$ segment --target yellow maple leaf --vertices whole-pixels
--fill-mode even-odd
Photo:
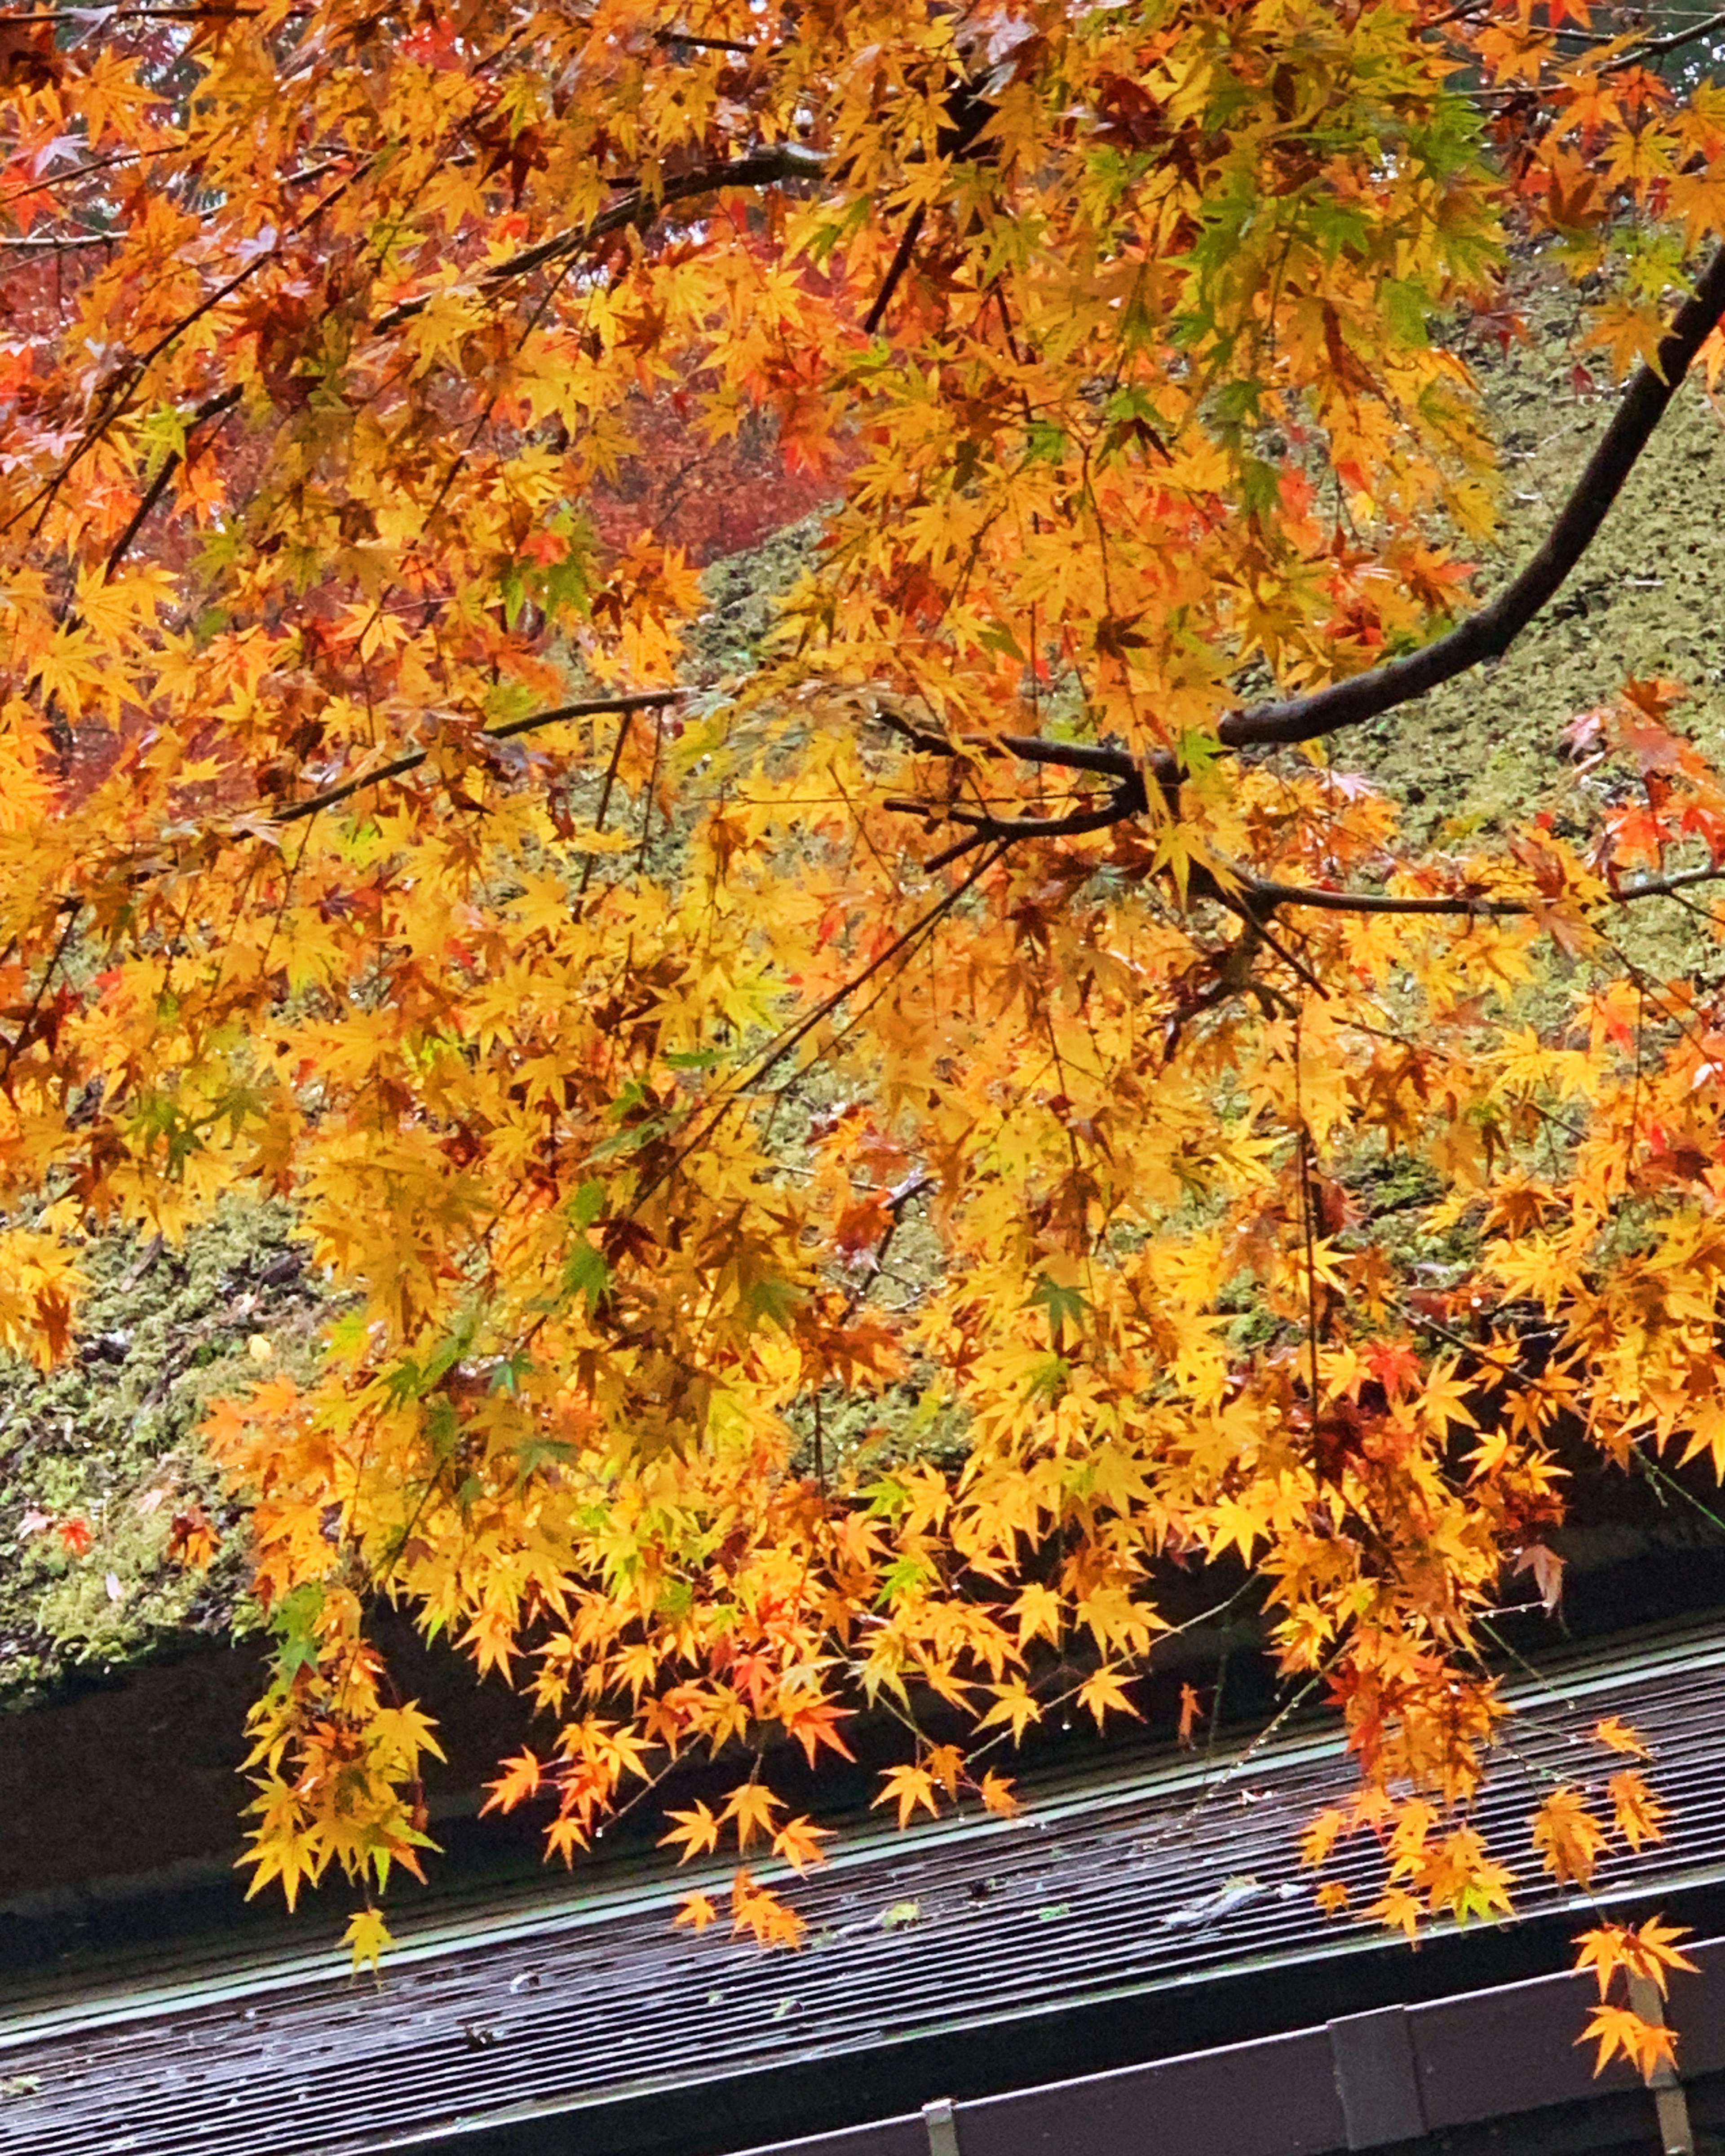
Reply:
[[[1124,1687],[1130,1677],[1117,1666],[1104,1664],[1079,1686],[1077,1696],[1080,1705],[1091,1713],[1100,1731],[1103,1727],[1107,1712],[1122,1712],[1141,1719],[1140,1712],[1126,1694]]]
[[[351,1949],[352,1968],[356,1974],[366,1964],[377,1969],[382,1954],[396,1943],[379,1911],[368,1905],[352,1914],[342,1940]]]
[[[898,1804],[898,1825],[906,1827],[917,1808],[927,1810],[932,1816],[939,1814],[934,1778],[924,1767],[903,1763],[883,1772],[884,1789],[871,1803],[871,1809],[891,1803]]]
[[[1305,1829],[1301,1837],[1301,1860],[1303,1865],[1314,1867],[1322,1865],[1327,1859],[1337,1841],[1348,1830],[1348,1821],[1338,1808],[1330,1807],[1319,1813]]]
[[[1424,1911],[1419,1900],[1404,1888],[1392,1886],[1366,1909],[1364,1914],[1389,1928],[1400,1930],[1410,1942],[1416,1937]]]
[[[985,1711],[978,1726],[984,1729],[1004,1723],[1009,1725],[1015,1743],[1021,1738],[1024,1727],[1042,1719],[1042,1709],[1021,1678],[988,1687],[995,1696],[995,1704]]]
[[[1649,1760],[1653,1755],[1644,1738],[1631,1726],[1614,1714],[1595,1722],[1592,1732],[1594,1741],[1618,1753]]]
[[[736,1823],[739,1848],[745,1851],[757,1834],[770,1840],[773,1834],[772,1815],[776,1810],[783,1809],[783,1802],[763,1784],[751,1780],[733,1790],[719,1815],[720,1820],[732,1820]],[[700,1813],[706,1808],[697,1804],[695,1811]]]

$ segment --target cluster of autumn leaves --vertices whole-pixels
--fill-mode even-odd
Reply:
[[[1476,1829],[1420,1799],[1398,1805],[1382,1789],[1368,1785],[1344,1807],[1328,1806],[1314,1817],[1301,1839],[1302,1863],[1322,1871],[1342,1840],[1363,1830],[1376,1832],[1384,1856],[1384,1891],[1363,1914],[1415,1938],[1435,1893],[1462,1919],[1498,1920],[1512,1915],[1513,1872],[1491,1856]],[[1596,2071],[1621,2052],[1645,2076],[1675,2061],[1675,2035],[1661,2015],[1646,2016],[1635,1994],[1636,1979],[1651,1984],[1663,1999],[1671,1973],[1695,1969],[1677,1943],[1686,1933],[1655,1917],[1636,1925],[1604,1920],[1577,1936],[1577,1964],[1597,1979],[1599,2002],[1579,2041],[1598,2045]],[[1589,1895],[1599,1865],[1615,1840],[1632,1853],[1662,1839],[1666,1808],[1635,1763],[1607,1774],[1600,1794],[1610,1816],[1601,1816],[1598,1798],[1571,1782],[1558,1782],[1545,1795],[1531,1820],[1531,1840],[1545,1871],[1558,1881]],[[1646,1763],[1653,1755],[1639,1732],[1615,1714],[1595,1723],[1592,1740],[1610,1753]],[[1349,1906],[1348,1882],[1330,1877],[1315,1890],[1319,1907],[1337,1917]],[[1620,1974],[1625,1996],[1615,2001],[1610,1994]]]
[[[1501,1711],[1481,1621],[1518,1567],[1551,1594],[1568,1446],[1646,1472],[1725,1451],[1717,1370],[1725,1009],[1697,976],[1625,945],[1624,908],[1698,906],[1725,852],[1725,793],[1662,683],[1605,684],[1569,794],[1495,847],[1410,851],[1391,802],[1322,747],[1236,757],[1225,732],[1253,690],[1309,691],[1415,646],[1467,600],[1466,545],[1491,529],[1491,449],[1450,324],[1512,326],[1506,255],[1542,234],[1601,293],[1598,333],[1621,364],[1651,353],[1725,185],[1721,94],[1678,89],[1640,31],[1568,6],[1015,1],[973,11],[905,0],[375,6],[267,0],[245,11],[131,11],[3,33],[0,130],[10,312],[0,356],[0,1339],[48,1359],[75,1326],[82,1239],[116,1220],[177,1232],[236,1185],[289,1197],[344,1301],[314,1384],[274,1376],[213,1415],[208,1441],[250,1504],[257,1594],[279,1636],[277,1678],[254,1717],[257,1877],[295,1892],[335,1869],[375,1890],[425,1848],[424,1717],[396,1697],[366,1626],[382,1597],[529,1688],[552,1735],[506,1768],[495,1801],[542,1804],[563,1856],[693,1751],[752,1761],[726,1803],[674,1813],[676,1845],[813,1861],[821,1832],[772,1794],[773,1743],[843,1754],[849,1715],[891,1710],[908,1733],[880,1797],[902,1820],[968,1798],[1011,1808],[994,1748],[1066,1709],[1117,1717],[1161,1635],[1260,1586],[1281,1670],[1337,1702],[1397,1872],[1382,1915],[1403,1926],[1502,1909],[1501,1876],[1465,1820]],[[588,506],[678,437],[721,442],[766,417],[792,466],[830,478],[827,537],[747,679],[687,679],[696,570],[650,522],[624,542]],[[1545,1862],[1582,1883],[1603,1825],[1555,1794],[1534,1825]],[[783,1896],[742,1869],[732,1919],[768,1940],[795,1936]],[[1659,1977],[1669,1938],[1606,1928],[1593,1964]],[[1657,1804],[1630,1768],[1611,1795],[1619,1833],[1651,1838]]]

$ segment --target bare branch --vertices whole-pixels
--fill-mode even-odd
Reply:
[[[1097,745],[1050,740],[1037,736],[1013,735],[996,737],[963,736],[964,744],[999,742],[999,748],[1025,761],[1107,774],[1131,783],[1142,781],[1138,763],[1128,751]]]
[[[171,451],[128,522],[113,544],[104,567],[104,583],[110,581],[146,521],[161,500],[184,456],[184,451]],[[209,399],[196,408],[186,429],[187,442],[196,428],[233,408],[240,400],[241,391],[236,387]]]
[[[0,235],[0,247],[11,251],[63,252],[67,250],[117,245],[128,237],[127,232],[118,230],[109,234],[77,234],[53,236]]]

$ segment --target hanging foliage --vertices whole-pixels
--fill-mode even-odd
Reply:
[[[1725,306],[1725,93],[1695,79],[1697,44],[1569,0],[1122,0],[312,3],[270,0],[0,19],[7,321],[0,350],[1,1336],[45,1365],[74,1334],[83,1240],[108,1222],[177,1235],[239,1186],[287,1198],[349,1306],[308,1389],[273,1373],[214,1414],[209,1441],[251,1502],[257,1589],[280,1644],[256,1724],[257,1875],[294,1892],[336,1865],[376,1889],[426,1845],[416,1774],[434,1736],[367,1643],[367,1609],[387,1597],[529,1689],[554,1734],[506,1765],[495,1800],[548,1795],[562,1856],[691,1748],[738,1757],[730,1800],[673,1815],[680,1847],[811,1861],[819,1832],[773,1793],[768,1740],[840,1754],[858,1708],[942,1709],[881,1792],[899,1817],[1011,1799],[1002,1748],[1065,1701],[1106,1723],[1165,1630],[1168,1568],[1250,1566],[1283,1671],[1328,1686],[1363,1770],[1359,1804],[1314,1838],[1376,1826],[1390,1850],[1389,1922],[1504,1909],[1512,1884],[1465,1820],[1501,1708],[1478,1627],[1509,1575],[1556,1602],[1563,1431],[1620,1464],[1725,1456],[1719,1371],[1725,1009],[1706,979],[1636,956],[1640,922],[1682,905],[1705,924],[1725,856],[1725,787],[1681,726],[1677,685],[1608,676],[1575,738],[1592,786],[1491,846],[1412,847],[1389,797],[1347,773],[1348,732],[1505,650],[1579,560]],[[1583,285],[1624,391],[1541,552],[1484,607],[1469,554],[1493,529],[1493,451],[1457,331],[1480,320],[1512,336],[1505,261],[1549,244]],[[679,665],[701,594],[687,549],[773,502],[831,515],[755,671],[691,686]],[[1528,1858],[1584,1882],[1609,1837],[1656,1838],[1658,1799],[1634,1768],[1542,1807]],[[1598,1973],[1662,1974],[1668,1934],[1593,1933]],[[731,1917],[767,1940],[796,1934],[784,1898],[739,1871]],[[892,1465],[845,1439],[876,1396],[897,1416]],[[890,1245],[921,1237],[916,1293],[880,1291]],[[1640,2056],[1647,2025],[1614,2006],[1595,2033]]]

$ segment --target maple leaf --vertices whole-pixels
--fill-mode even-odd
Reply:
[[[688,1810],[667,1812],[667,1816],[677,1823],[660,1839],[660,1845],[680,1846],[680,1864],[697,1855],[711,1853],[716,1849],[721,1820],[702,1802],[699,1800]],[[746,1830],[741,1825],[738,1834],[741,1840]]]
[[[763,1784],[751,1780],[734,1789],[719,1815],[720,1821],[735,1821],[739,1848],[745,1851],[757,1835],[770,1839],[773,1833],[772,1814],[784,1808],[783,1802]],[[697,1803],[690,1818],[698,1822],[701,1833],[706,1831],[705,1807]],[[691,1854],[696,1845],[691,1840]]]
[[[1318,1814],[1303,1830],[1301,1839],[1301,1861],[1306,1866],[1317,1867],[1327,1861],[1337,1840],[1348,1831],[1348,1823],[1344,1814],[1337,1808],[1329,1806]]]
[[[1105,1664],[1099,1667],[1078,1689],[1077,1697],[1080,1705],[1093,1715],[1099,1730],[1103,1727],[1106,1714],[1111,1712],[1122,1712],[1137,1717],[1140,1712],[1127,1696],[1123,1687],[1128,1676],[1118,1667]]]
[[[1024,1728],[1042,1718],[1042,1708],[1021,1680],[1016,1679],[989,1688],[995,1694],[995,1704],[983,1712],[978,1726],[984,1729],[1004,1723],[1009,1726],[1015,1743],[1021,1738]]]
[[[690,1928],[698,1933],[717,1919],[718,1911],[709,1896],[699,1892],[692,1892],[681,1899],[673,1922],[675,1926]]]
[[[734,1875],[732,1891],[733,1933],[750,1933],[762,1947],[798,1945],[807,1928],[797,1912],[769,1890],[761,1887],[746,1869],[739,1869]]]
[[[1010,1819],[1019,1816],[1023,1810],[1022,1804],[1014,1794],[1010,1780],[992,1768],[985,1772],[978,1787],[978,1793],[985,1808],[997,1816]]]
[[[871,1809],[894,1803],[898,1806],[898,1825],[906,1826],[918,1807],[936,1816],[939,1810],[934,1777],[923,1767],[903,1763],[882,1772],[883,1789],[871,1802]]]
[[[1578,2043],[1596,2042],[1599,2047],[1594,2071],[1595,2078],[1620,2051],[1646,2080],[1660,2065],[1675,2068],[1675,2041],[1671,2031],[1662,2025],[1647,2022],[1631,2010],[1604,2003],[1596,2007]]]
[[[773,1852],[798,1871],[824,1861],[819,1840],[830,1836],[832,1830],[819,1827],[804,1816],[788,1820],[773,1838]]]
[[[1332,1881],[1321,1883],[1315,1891],[1314,1899],[1320,1910],[1327,1916],[1337,1916],[1344,1912],[1348,1907],[1350,1897],[1350,1889],[1345,1881]],[[1399,1921],[1386,1913],[1386,1921]]]
[[[1368,1917],[1375,1919],[1387,1928],[1399,1930],[1410,1942],[1416,1938],[1423,1912],[1420,1901],[1404,1888],[1391,1886],[1364,1912]]]
[[[1584,1887],[1589,1884],[1599,1856],[1608,1842],[1607,1831],[1589,1809],[1580,1793],[1565,1785],[1552,1792],[1534,1814],[1531,1837],[1549,1871],[1560,1881],[1572,1881]]]
[[[567,1866],[572,1866],[575,1855],[590,1846],[590,1835],[579,1819],[566,1813],[553,1820],[545,1831],[547,1852],[562,1859]]]
[[[1548,1614],[1555,1613],[1562,1599],[1564,1560],[1543,1543],[1532,1543],[1522,1551],[1512,1568],[1515,1574],[1531,1570],[1538,1585],[1542,1604]]]
[[[957,1797],[963,1770],[963,1756],[958,1747],[953,1744],[932,1745],[925,1756],[926,1766],[950,1799]]]
[[[793,1709],[785,1717],[786,1730],[803,1745],[810,1768],[816,1767],[819,1750],[824,1746],[849,1761],[855,1758],[836,1725],[850,1716],[854,1711],[830,1702],[821,1701]]]
[[[76,1516],[58,1522],[56,1530],[66,1550],[74,1557],[81,1557],[88,1553],[93,1543],[93,1534],[88,1522],[80,1517]]]
[[[1594,1741],[1616,1753],[1643,1759],[1651,1759],[1653,1754],[1640,1733],[1615,1715],[1601,1719],[1594,1725],[1592,1734]]]
[[[1060,1596],[1044,1583],[1032,1581],[1021,1589],[1011,1611],[1018,1626],[1019,1643],[1021,1648],[1039,1636],[1047,1638],[1052,1645],[1059,1645],[1063,1618],[1063,1604]]]
[[[379,1911],[369,1905],[355,1912],[350,1918],[342,1942],[350,1948],[354,1973],[367,1964],[375,1970],[379,1968],[382,1954],[396,1944]]]
[[[1202,1711],[1199,1693],[1188,1683],[1183,1682],[1181,1686],[1177,1741],[1182,1748],[1191,1748],[1195,1741],[1195,1730]]]
[[[1606,1790],[1613,1805],[1615,1824],[1620,1835],[1637,1853],[1645,1842],[1663,1840],[1662,1823],[1667,1810],[1636,1769],[1624,1769],[1607,1778]]]
[[[1695,1966],[1674,1943],[1688,1934],[1685,1928],[1666,1926],[1655,1917],[1636,1928],[1609,1923],[1580,1933],[1576,1939],[1578,1969],[1593,1969],[1602,2001],[1607,1996],[1614,1974],[1619,1968],[1654,1983],[1663,1995],[1666,1989],[1667,1972],[1675,1969],[1694,1973]]]
[[[530,1749],[524,1748],[521,1753],[504,1762],[506,1773],[486,1785],[490,1793],[481,1810],[482,1814],[495,1810],[507,1812],[536,1794],[543,1784],[544,1765]]]

